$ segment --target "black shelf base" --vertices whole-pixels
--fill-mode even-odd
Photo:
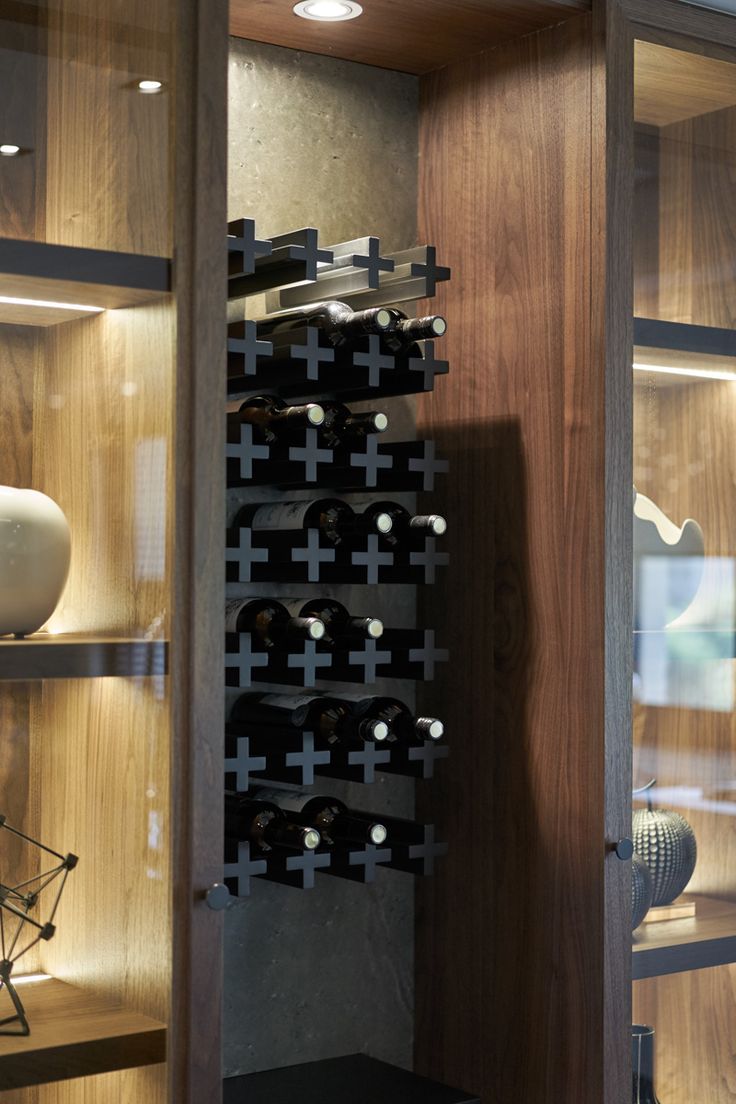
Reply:
[[[361,1054],[350,1056],[302,1064],[224,1080],[223,1104],[310,1104],[324,1104],[328,1100],[334,1104],[414,1104],[481,1104],[478,1098]]]

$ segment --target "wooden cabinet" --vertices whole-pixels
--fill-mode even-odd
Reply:
[[[248,952],[222,963],[223,919],[203,899],[222,874],[225,544],[226,128],[226,6],[201,0],[114,2],[57,0],[0,10],[0,70],[10,91],[0,116],[0,184],[1,481],[47,492],[67,513],[74,537],[70,581],[46,634],[0,641],[0,811],[12,824],[81,859],[65,890],[56,936],[26,962],[30,1038],[0,1037],[0,1096],[5,1104],[208,1104],[221,1098],[223,1037],[229,1097],[290,1098],[296,1075],[268,1069],[316,1060],[302,1075],[329,1095],[356,1088],[424,1099],[629,1102],[631,1016],[655,1026],[661,1099],[729,1101],[735,938],[730,765],[733,757],[732,467],[734,19],[669,0],[527,0],[523,3],[377,2],[347,25],[301,24],[286,4],[231,1],[230,217],[255,217],[263,234],[288,230],[291,216],[323,227],[328,239],[385,231],[395,249],[429,241],[453,274],[431,305],[447,317],[450,373],[433,396],[395,408],[408,432],[432,437],[451,469],[430,503],[450,518],[448,583],[425,591],[418,614],[450,643],[451,659],[418,703],[446,721],[451,757],[416,800],[451,848],[434,875],[409,892],[354,886],[297,904],[286,886],[228,910],[228,946]],[[699,843],[695,918],[646,924],[630,939],[630,869],[615,847],[631,834],[631,786],[653,774],[665,801],[691,820]],[[679,527],[688,516],[700,523],[712,600],[685,629],[633,629],[632,481]],[[18,846],[0,852],[2,884],[35,872]],[[344,1054],[361,1049],[431,1080],[420,1082]],[[276,1025],[266,1053],[255,1034],[227,1047],[254,1022]]]

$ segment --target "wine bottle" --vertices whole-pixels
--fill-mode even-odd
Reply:
[[[231,601],[226,604],[226,631],[235,633],[252,632],[266,648],[282,649],[288,646],[290,640],[321,640],[325,635],[325,624],[316,616],[292,616],[282,603],[274,599],[247,599]]]
[[[338,846],[352,843],[381,845],[387,840],[388,832],[379,818],[367,813],[349,809],[344,803],[335,797],[324,795],[314,795],[301,791],[279,791],[257,790],[254,795],[260,800],[277,802],[282,812],[294,821],[317,830],[327,846]]]
[[[385,333],[395,324],[390,312],[382,307],[353,312],[348,304],[338,301],[327,301],[312,304],[292,310],[283,311],[257,319],[257,337],[270,339],[275,345],[294,342],[297,332],[307,327],[315,327],[321,330],[331,346],[338,347],[349,345],[364,336],[373,333],[380,334]]]
[[[436,315],[411,319],[403,312],[396,308],[391,308],[389,312],[392,318],[392,324],[389,330],[383,337],[383,343],[391,351],[395,353],[402,353],[421,340],[435,339],[445,335],[447,328],[446,320],[442,316]]]
[[[391,528],[386,533],[390,544],[397,544],[407,541],[413,542],[425,535],[438,537],[447,531],[447,522],[443,516],[437,514],[413,515],[405,508],[399,504],[391,501],[365,502],[360,501],[353,503],[352,508],[360,518],[370,518],[385,513],[391,520]]]
[[[283,604],[292,616],[298,619],[318,619],[324,626],[323,643],[340,646],[352,640],[369,639],[378,639],[383,634],[384,628],[382,620],[374,617],[353,617],[344,605],[334,599],[325,598],[306,600],[299,598],[283,598]]]
[[[296,821],[286,816],[282,808],[272,801],[253,799],[247,795],[236,793],[225,793],[225,834],[227,838],[251,842],[258,852],[266,853],[276,850],[307,851],[314,850],[322,843],[319,831],[311,825]]]
[[[388,417],[384,412],[376,411],[354,413],[343,403],[335,401],[326,401],[322,403],[325,417],[319,434],[329,446],[335,448],[349,445],[371,434],[382,433],[388,428]]]
[[[299,405],[289,405],[282,399],[272,396],[256,396],[248,399],[241,403],[231,403],[227,413],[229,436],[240,424],[248,423],[254,426],[259,440],[269,444],[284,440],[294,435],[295,431],[324,426],[325,412],[320,404],[311,402]]]
[[[264,727],[313,732],[319,744],[326,747],[342,746],[371,741],[382,743],[389,738],[389,726],[383,719],[369,715],[368,710],[357,716],[348,703],[326,694],[300,695],[259,693],[244,693],[236,701],[231,712],[231,721],[249,730],[245,734],[263,732]]]
[[[421,742],[425,740],[440,740],[444,734],[444,725],[438,718],[426,717],[415,717],[407,706],[397,699],[383,696],[371,696],[363,694],[347,694],[340,692],[339,699],[342,703],[351,705],[356,717],[372,718],[384,722],[395,740],[404,744]]]
[[[238,511],[233,520],[233,528],[241,527],[275,534],[282,534],[284,539],[273,543],[291,548],[295,533],[307,529],[317,529],[327,542],[336,546],[356,530],[356,519],[352,507],[340,499],[323,498],[297,502],[255,503],[244,506]]]

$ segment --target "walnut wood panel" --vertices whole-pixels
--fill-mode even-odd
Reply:
[[[637,121],[661,127],[736,105],[736,76],[733,63],[638,40],[635,46],[635,116]]]
[[[606,850],[606,835],[626,831],[626,652],[625,594],[626,500],[630,501],[626,382],[606,398],[604,341],[620,374],[625,363],[630,302],[615,300],[610,317],[623,320],[608,333],[603,241],[606,233],[606,90],[591,19],[582,17],[424,78],[422,96],[420,239],[433,241],[454,275],[433,303],[450,321],[446,348],[452,368],[437,397],[421,402],[421,431],[430,434],[450,461],[450,474],[432,505],[460,519],[448,536],[453,573],[464,584],[437,594],[425,614],[456,647],[427,699],[455,734],[452,756],[427,801],[454,856],[420,892],[417,949],[417,1071],[488,1099],[563,1100],[584,1091],[592,1099],[623,1100],[627,1056],[625,870]],[[615,524],[609,582],[605,559],[606,485]],[[618,449],[616,469],[606,473],[606,419]],[[610,957],[611,1017],[604,1020],[604,957]],[[605,641],[606,602],[615,608],[620,629]],[[610,941],[604,923],[606,879],[612,903]],[[619,1067],[606,1072],[606,1036]]]
[[[300,19],[292,13],[293,2],[283,3],[279,0],[232,0],[230,7],[230,33],[236,36],[417,74],[426,73],[508,40],[561,21],[591,7],[590,0],[424,0],[370,0],[359,18],[348,22],[327,24]]]
[[[170,1031],[169,1104],[199,1104],[220,1099],[222,1084],[221,1032],[222,980],[222,915],[207,909],[202,897],[207,888],[222,878],[223,834],[222,795],[224,710],[224,636],[225,426],[227,262],[220,235],[226,223],[227,6],[199,1],[177,7],[179,51],[176,70],[191,74],[188,84],[180,84],[176,121],[176,254],[181,278],[177,290],[177,340],[175,549],[176,565],[173,593],[175,636],[172,658],[174,741],[172,745],[172,817],[177,829],[173,840],[174,904],[172,1015]]]
[[[7,1088],[16,1088],[81,1077],[103,1070],[111,1070],[162,1062],[165,1056],[165,1026],[149,1018],[132,1013],[55,979],[19,985],[18,990],[32,1026],[31,1037],[7,1036],[0,1038],[0,1084]]]
[[[135,36],[115,34],[123,9],[113,0],[60,0],[47,10],[48,60],[46,240],[57,243],[166,256],[171,256],[172,226],[169,116],[172,90],[171,5],[168,0],[134,0],[124,6],[124,18],[138,30]],[[134,86],[142,77],[164,81],[165,92],[144,96]]]
[[[694,1100],[706,1100],[711,1104],[731,1104],[736,1097],[736,1080],[733,1063],[733,1009],[736,998],[736,967],[730,965],[635,982],[634,988],[634,1022],[655,1025],[655,1080],[658,1097],[669,1104],[690,1104]]]

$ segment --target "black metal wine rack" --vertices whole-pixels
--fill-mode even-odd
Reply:
[[[242,219],[228,225],[229,299],[270,291],[268,309],[342,297],[357,309],[433,296],[437,281],[449,279],[449,270],[437,266],[433,246],[382,257],[378,238],[367,238],[324,249],[315,228],[300,229],[269,240],[258,240],[253,220]],[[258,339],[256,323],[248,318],[228,325],[228,391],[231,397],[267,393],[290,399],[374,399],[432,391],[437,377],[448,372],[448,363],[438,358],[434,341],[425,341],[409,355],[393,355],[377,335],[369,335],[347,355],[329,345],[317,328],[306,326],[286,345]],[[251,425],[229,421],[226,476],[229,488],[328,489],[334,494],[370,491],[383,499],[395,491],[433,491],[436,476],[448,470],[431,440],[384,443],[372,435],[348,448],[329,448],[319,430],[308,428],[285,444],[266,444],[255,436]],[[439,537],[413,534],[405,544],[367,533],[331,545],[316,528],[295,532],[286,547],[282,535],[240,526],[227,531],[227,580],[231,583],[383,584],[388,583],[432,584],[448,561]],[[369,784],[382,772],[431,779],[436,761],[448,757],[448,746],[429,739],[413,743],[365,741],[348,746],[324,744],[316,732],[239,723],[226,726],[225,788],[242,792],[264,783],[309,787],[322,777]],[[381,638],[339,647],[304,640],[281,652],[263,647],[250,633],[226,633],[226,686],[247,689],[254,683],[313,687],[321,680],[370,686],[378,678],[432,679],[436,664],[448,658],[431,629],[386,629]],[[247,897],[254,877],[307,890],[324,875],[371,883],[379,866],[427,876],[448,847],[435,839],[435,826],[380,816],[390,831],[386,846],[363,845],[284,855],[251,855],[250,843],[226,839],[225,880],[232,894]]]
[[[336,449],[326,446],[316,428],[305,428],[292,443],[267,445],[254,440],[254,426],[241,423],[229,429],[226,449],[228,487],[273,485],[285,489],[319,488],[324,487],[346,492],[372,490],[387,492],[398,491],[432,492],[436,475],[447,472],[448,462],[437,457],[434,441],[413,441],[382,444],[372,434],[351,449]]]
[[[226,789],[244,792],[253,784],[262,785],[264,781],[285,783],[303,788],[314,784],[316,775],[367,784],[374,782],[376,771],[426,779],[433,777],[435,761],[448,757],[448,746],[429,739],[413,744],[386,743],[371,741],[349,747],[325,746],[314,732],[291,729],[277,729],[250,727],[255,731],[245,730],[245,726],[231,723],[226,730],[226,757],[225,761]]]
[[[316,874],[321,873],[365,883],[374,881],[379,866],[421,876],[433,874],[435,860],[447,854],[447,844],[435,840],[435,826],[383,817],[387,822],[394,841],[391,846],[379,847],[369,844],[330,850],[321,847],[314,851],[291,855],[252,856],[249,842],[226,839],[224,877],[225,883],[233,895],[241,897],[250,895],[251,878],[261,878],[302,889],[314,888]]]
[[[380,639],[368,639],[347,647],[329,646],[309,640],[290,643],[287,649],[264,648],[250,632],[226,634],[226,686],[248,689],[257,681],[313,688],[320,679],[371,686],[379,678],[402,678],[427,682],[434,677],[436,665],[448,659],[447,650],[437,647],[434,630],[396,629],[385,631]]]
[[[295,533],[290,547],[285,550],[280,540],[269,532],[243,527],[228,530],[226,539],[227,581],[238,583],[277,582],[374,585],[380,583],[431,584],[436,581],[438,569],[449,564],[449,555],[440,550],[441,540],[433,536],[422,536],[407,549],[395,550],[385,539],[376,534],[358,534],[350,540],[343,540],[337,547],[326,540],[317,528]]]

